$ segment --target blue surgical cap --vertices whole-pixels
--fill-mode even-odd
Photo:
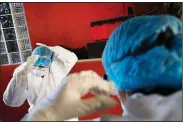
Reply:
[[[53,52],[48,48],[44,46],[40,46],[36,48],[35,48],[32,53],[32,55],[39,55],[39,57],[37,61],[32,65],[36,66],[44,66],[45,67],[50,65],[52,60]]]
[[[136,17],[126,21],[117,27],[113,32],[109,38],[104,49],[102,57],[103,64],[108,78],[114,82],[118,90],[122,90],[130,92],[135,91],[142,89],[150,89],[159,87],[174,88],[178,89],[182,88],[182,23],[178,18],[171,16],[163,15],[165,16],[144,16]]]

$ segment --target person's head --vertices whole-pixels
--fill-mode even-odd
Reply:
[[[40,73],[39,75],[41,74],[42,76],[45,72],[46,74],[46,69],[50,67],[53,57],[53,55],[54,53],[48,48],[44,46],[39,46],[37,47],[33,50],[32,55],[39,55],[39,57],[37,61],[33,64],[35,68],[36,71],[37,69],[37,74]]]
[[[109,38],[107,42],[103,52],[102,59],[106,74],[107,74],[107,78],[115,83],[117,90],[121,91],[134,93],[135,92],[149,92],[155,89],[182,89],[182,24],[180,20],[175,17],[171,16],[139,16],[131,19],[123,23],[115,29]]]

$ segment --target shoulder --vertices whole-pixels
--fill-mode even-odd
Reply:
[[[19,71],[21,69],[26,66],[26,62],[25,62],[21,64],[13,71],[15,72]]]
[[[150,119],[154,121],[160,119],[161,121],[165,121],[178,120],[181,118],[182,100],[182,91],[179,91],[175,93],[168,96],[164,96],[156,94],[146,95],[138,95],[137,97],[133,96],[130,97],[125,101],[124,106],[128,112],[134,114],[136,117],[141,118]],[[166,118],[167,117],[169,118]]]

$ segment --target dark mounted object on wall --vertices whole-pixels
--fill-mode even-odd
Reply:
[[[128,16],[123,16],[115,18],[108,19],[96,21],[90,23],[91,28],[92,27],[96,26],[100,26],[104,24],[111,24],[117,22],[122,22],[134,17],[136,16],[134,15],[130,15]]]
[[[128,7],[128,15],[135,15],[134,11],[132,7]]]
[[[86,45],[88,56],[89,59],[96,58],[101,58],[102,56],[103,51],[106,44],[106,41],[108,40],[100,40],[102,41],[97,41],[89,43],[86,44]]]
[[[59,45],[62,47],[70,51],[75,53],[79,60],[82,59],[88,59],[88,56],[87,51],[85,47],[78,48],[72,49],[74,48],[69,48],[62,45]]]

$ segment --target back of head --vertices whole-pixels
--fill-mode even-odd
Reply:
[[[149,90],[157,88],[169,88],[182,89],[182,24],[180,20],[175,17],[171,16],[141,16],[129,20],[123,23],[115,29],[109,38],[106,45],[102,56],[103,62],[104,67],[109,79],[115,83],[118,90],[123,90],[129,92],[137,91],[142,90]]]

